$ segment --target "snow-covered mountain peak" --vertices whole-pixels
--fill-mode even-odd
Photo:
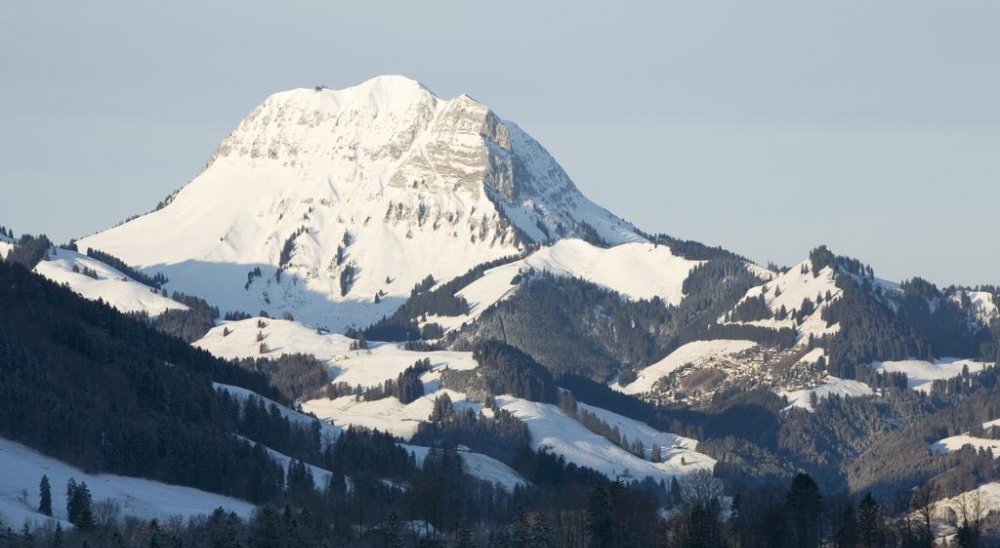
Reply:
[[[549,242],[572,236],[614,244],[642,240],[632,225],[594,204],[579,192],[566,173],[535,139],[468,95],[442,100],[416,81],[400,76],[381,76],[339,91],[320,87],[277,92],[255,107],[221,143],[202,172],[156,211],[81,241],[81,248],[96,247],[139,267],[162,272],[172,281],[170,289],[202,295],[223,309],[295,314],[308,322],[333,329],[366,324],[388,313],[406,297],[415,283],[428,275],[444,281],[478,264],[521,252],[527,242]]]

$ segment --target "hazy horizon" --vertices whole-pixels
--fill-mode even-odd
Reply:
[[[834,6],[771,0],[750,5],[730,0],[711,4],[630,2],[616,8],[564,3],[509,2],[504,10],[475,8],[453,1],[434,11],[415,4],[334,6],[319,2],[292,2],[278,10],[228,1],[204,5],[192,2],[138,6],[99,1],[83,5],[17,4],[0,15],[5,32],[0,41],[5,83],[0,90],[7,130],[0,139],[0,222],[19,233],[45,233],[60,242],[105,228],[145,211],[195,176],[221,140],[253,106],[272,93],[294,87],[347,87],[379,74],[402,74],[420,81],[442,98],[468,93],[525,129],[548,149],[588,197],[645,230],[724,247],[759,262],[796,263],[820,243],[873,265],[878,276],[896,280],[920,275],[939,284],[1000,284],[999,219],[1000,75],[1000,5],[984,0],[942,4],[929,1],[840,2]]]

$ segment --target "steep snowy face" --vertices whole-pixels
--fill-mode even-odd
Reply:
[[[580,236],[613,244],[640,240],[632,226],[586,199],[550,155],[525,132],[466,95],[443,101],[414,80],[386,75],[345,90],[301,89],[275,94],[256,107],[220,145],[202,172],[156,211],[81,241],[81,248],[96,247],[139,267],[167,275],[170,289],[198,294],[225,310],[288,312],[303,320],[337,330],[374,321],[399,305],[416,282],[431,274],[438,280],[452,278],[479,263],[518,253],[526,243]]]

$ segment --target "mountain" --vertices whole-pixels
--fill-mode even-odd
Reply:
[[[528,246],[574,236],[607,245],[644,240],[632,225],[601,208],[582,195],[558,163],[526,132],[467,95],[442,100],[416,81],[397,76],[381,76],[344,90],[298,89],[274,94],[252,110],[222,142],[200,174],[150,213],[79,241],[80,250],[95,248],[119,257],[135,267],[167,276],[170,290],[203,296],[223,310],[266,311],[275,316],[289,313],[312,324],[339,331],[351,325],[362,327],[393,311],[424,276],[446,281],[481,263],[522,253]]]
[[[18,443],[82,468],[178,483],[263,504],[249,529],[268,534],[268,509],[283,504],[321,517],[312,532],[363,544],[390,531],[400,516],[457,544],[466,520],[479,522],[479,538],[522,534],[548,517],[598,525],[611,513],[633,516],[649,536],[622,545],[650,545],[652,538],[679,538],[703,527],[729,530],[727,545],[784,545],[800,499],[824,493],[834,531],[882,519],[888,536],[912,534],[898,518],[939,498],[945,510],[935,525],[942,531],[962,493],[993,495],[1000,473],[993,456],[1000,419],[1000,289],[994,286],[940,288],[925,279],[883,280],[868,265],[820,246],[792,267],[760,266],[733,252],[663,235],[649,235],[586,200],[546,151],[516,126],[465,95],[444,101],[405,77],[380,77],[347,90],[305,89],[275,94],[255,109],[224,141],[202,173],[150,213],[65,247],[0,228],[0,434],[0,444],[27,455]],[[882,501],[902,501],[849,524],[840,505],[869,492]],[[726,526],[726,493],[748,502]],[[35,474],[38,459],[30,454],[14,463]],[[0,502],[24,512],[25,502],[0,494]],[[224,476],[215,473],[230,453],[238,456]],[[469,513],[459,517],[440,510],[457,506]],[[68,291],[119,309],[85,302]],[[83,424],[68,432],[69,417]]]

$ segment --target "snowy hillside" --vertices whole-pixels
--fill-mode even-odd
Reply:
[[[557,454],[565,456],[568,461],[595,469],[610,478],[622,476],[626,471],[631,478],[640,479],[650,476],[656,481],[663,480],[669,482],[673,476],[686,475],[701,469],[713,470],[716,461],[706,455],[694,451],[697,442],[687,438],[658,432],[641,423],[604,410],[598,410],[602,419],[619,427],[623,434],[632,441],[641,440],[649,449],[655,444],[662,445],[664,461],[655,463],[631,453],[588,429],[554,405],[536,402],[506,396],[497,398],[498,404],[525,422],[531,432],[533,449],[548,448]],[[582,407],[593,411],[597,408],[586,406]]]
[[[943,454],[959,450],[965,447],[971,447],[977,451],[984,450],[988,450],[993,454],[994,458],[1000,458],[1000,440],[979,437],[970,435],[966,433],[948,437],[937,441],[931,444],[931,452],[938,454]]]
[[[67,284],[71,289],[85,298],[92,300],[102,299],[106,303],[123,312],[146,312],[151,317],[155,317],[170,309],[187,310],[187,306],[162,295],[153,288],[130,278],[118,270],[100,261],[82,254],[61,248],[54,248],[50,251],[49,259],[39,262],[34,271],[59,284]]]
[[[755,347],[755,342],[742,340],[715,340],[711,341],[697,341],[686,344],[675,350],[663,359],[640,370],[637,379],[631,383],[624,386],[615,386],[621,391],[627,394],[640,394],[651,391],[656,383],[669,375],[689,373],[698,368],[716,366],[723,362],[729,365],[736,365],[740,362],[734,357],[740,353]]]
[[[358,426],[385,431],[404,439],[409,439],[416,433],[419,423],[427,421],[433,411],[435,398],[447,394],[452,400],[454,408],[461,409],[470,406],[477,410],[482,406],[467,401],[465,395],[451,390],[440,390],[425,395],[407,404],[403,404],[395,397],[391,396],[371,401],[359,400],[354,395],[343,396],[335,399],[321,398],[303,402],[302,406],[303,410],[343,428],[350,426]]]
[[[261,399],[268,406],[274,405],[283,417],[292,423],[308,426],[315,422],[320,423],[320,437],[324,444],[332,444],[340,434],[341,430],[333,425],[304,414],[273,401],[245,388],[218,383],[212,383],[216,390],[225,391],[233,397],[241,401],[251,398]]]
[[[907,374],[909,388],[925,392],[930,392],[935,380],[947,380],[963,374],[963,370],[967,369],[970,374],[975,374],[992,364],[979,361],[965,359],[943,358],[933,362],[912,359],[895,361],[876,362],[871,366],[876,370],[882,372],[898,372]]]
[[[463,461],[465,470],[469,475],[494,484],[498,484],[505,489],[510,491],[519,486],[523,486],[528,483],[514,470],[505,464],[489,456],[465,450],[459,450],[459,454]],[[400,444],[403,448],[414,455],[418,464],[422,466],[431,448],[406,444]]]
[[[6,258],[6,256],[14,246],[14,241],[10,238],[5,235],[0,234],[0,259]]]
[[[955,496],[942,499],[934,503],[932,509],[932,525],[937,537],[950,539],[955,534],[957,527],[961,525],[963,521],[977,521],[1000,512],[1000,483],[996,482],[983,483],[975,489],[963,492]]]
[[[420,84],[402,77],[385,75],[344,90],[300,89],[275,94],[256,107],[221,144],[202,172],[154,212],[80,241],[81,248],[95,247],[120,257],[130,264],[167,275],[170,289],[203,296],[223,310],[269,310],[276,317],[287,311],[310,323],[338,331],[350,325],[365,326],[396,308],[416,282],[431,274],[440,281],[460,274],[477,264],[517,253],[526,241],[545,242],[575,235],[599,239],[612,244],[641,240],[632,226],[585,199],[554,159],[525,132],[466,95],[448,100],[438,98]]]
[[[65,485],[72,477],[78,482],[86,482],[95,503],[111,499],[120,507],[122,516],[135,516],[147,519],[156,518],[162,520],[177,515],[188,517],[211,513],[219,506],[246,518],[253,512],[254,506],[247,502],[187,487],[171,485],[143,479],[105,474],[92,475],[59,461],[40,454],[20,444],[0,438],[0,515],[16,529],[27,520],[42,523],[52,518],[38,513],[38,487],[42,475],[47,475],[52,486],[52,505],[54,517],[67,527]],[[22,501],[22,491],[28,492]]]
[[[91,300],[101,300],[122,312],[145,312],[153,319],[167,310],[188,310],[187,306],[163,295],[154,288],[132,278],[118,269],[99,260],[71,250],[53,246],[48,249],[47,254],[32,270],[50,280],[61,285],[65,285],[84,298]],[[0,258],[4,258],[16,245],[14,241],[4,236],[0,236]]]
[[[470,369],[477,366],[470,353],[445,351],[421,352],[404,350],[404,344],[370,342],[367,349],[351,350],[352,339],[339,334],[322,332],[295,321],[252,318],[233,322],[227,322],[213,329],[194,345],[225,359],[258,357],[300,353],[310,355],[329,364],[331,382],[367,387],[377,385],[388,379],[393,379],[418,360],[430,359],[432,368]],[[267,352],[262,354],[258,336],[262,336]]]
[[[811,261],[806,260],[759,286],[750,289],[734,310],[733,313],[749,300],[763,298],[769,314],[766,318],[756,318],[751,320],[729,319],[730,323],[744,323],[761,327],[798,329],[801,340],[807,340],[810,334],[817,337],[837,333],[838,325],[828,325],[822,318],[822,311],[833,301],[840,297],[841,291],[836,285],[836,275],[833,269],[828,266],[814,273]],[[797,321],[794,317],[794,313],[802,311],[804,306],[813,308]],[[727,317],[721,317],[719,322],[727,322]]]
[[[961,305],[965,301],[971,309],[973,316],[984,325],[988,325],[993,321],[1000,318],[1000,309],[996,298],[993,294],[983,291],[961,291],[951,296],[952,300]]]
[[[447,329],[452,329],[474,320],[486,309],[511,295],[517,288],[517,277],[531,271],[546,272],[556,275],[580,278],[615,291],[632,300],[659,298],[672,305],[678,304],[684,297],[682,287],[692,268],[702,263],[674,255],[668,246],[658,246],[648,243],[629,243],[607,248],[600,247],[579,239],[565,239],[536,251],[524,258],[488,270],[480,277],[456,293],[470,304],[470,314],[458,316],[428,316],[427,322],[437,323]]]
[[[871,387],[862,382],[840,378],[828,375],[825,380],[815,387],[799,390],[782,392],[778,394],[788,398],[789,406],[798,407],[808,410],[813,410],[812,401],[813,393],[818,400],[833,395],[838,395],[844,397],[856,397],[872,395],[874,393]]]

